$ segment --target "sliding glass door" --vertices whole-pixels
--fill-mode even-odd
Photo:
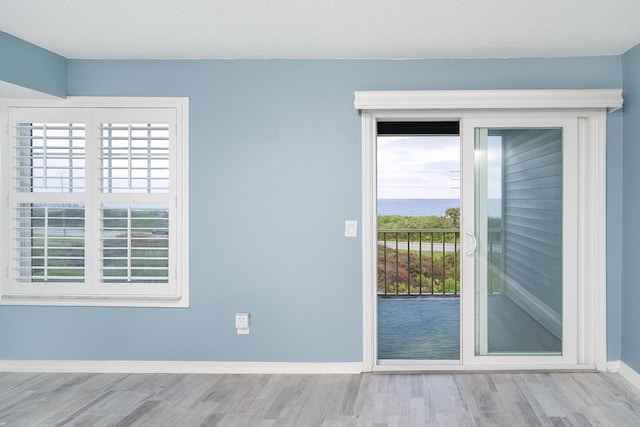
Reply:
[[[464,231],[463,284],[463,309],[464,325],[463,364],[576,364],[577,302],[577,120],[538,119],[466,119],[463,124],[463,227]]]

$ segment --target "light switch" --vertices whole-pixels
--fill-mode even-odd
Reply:
[[[345,223],[345,237],[357,237],[357,220],[346,220]]]

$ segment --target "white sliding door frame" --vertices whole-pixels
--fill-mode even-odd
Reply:
[[[577,317],[578,293],[584,293],[584,282],[579,283],[577,278],[578,266],[578,192],[578,122],[575,112],[559,112],[546,116],[546,112],[529,113],[526,117],[518,117],[518,111],[505,118],[502,113],[464,119],[461,125],[461,132],[463,151],[463,176],[462,225],[466,234],[475,235],[479,241],[477,253],[462,255],[463,286],[462,305],[468,310],[476,308],[475,322],[466,320],[463,324],[462,360],[464,365],[487,366],[536,366],[542,368],[549,366],[557,367],[568,366],[573,368],[578,365],[577,344],[586,338],[578,336]],[[485,238],[488,229],[476,229],[476,217],[487,218],[486,206],[482,206],[483,212],[476,212],[478,205],[475,200],[487,200],[486,176],[482,177],[486,186],[479,191],[475,179],[478,175],[477,166],[474,174],[474,164],[481,153],[475,149],[479,130],[484,131],[488,128],[517,129],[554,128],[562,129],[562,327],[562,351],[560,355],[507,354],[499,355],[488,353],[487,318],[487,283],[483,280],[477,280],[478,277],[487,277]],[[487,171],[479,170],[486,175]]]
[[[606,370],[606,129],[606,112],[622,107],[621,90],[515,90],[511,91],[413,91],[355,92],[355,108],[362,112],[362,229],[363,273],[363,371],[444,370],[560,369],[591,369]],[[577,326],[576,364],[567,363],[539,365],[534,359],[531,364],[524,360],[518,364],[477,363],[473,360],[464,359],[459,365],[449,363],[434,365],[415,363],[403,365],[380,365],[377,360],[376,325],[377,301],[376,272],[376,142],[378,121],[429,121],[460,120],[462,129],[464,120],[487,116],[507,118],[512,117],[575,117],[577,121],[578,144],[577,241]],[[473,315],[474,310],[465,306],[466,302],[462,296],[461,305],[461,326],[470,323],[466,316]],[[467,341],[468,330],[461,330],[462,343]],[[463,271],[463,282],[466,274],[474,274]]]

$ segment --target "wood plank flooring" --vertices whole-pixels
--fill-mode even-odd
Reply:
[[[368,374],[356,375],[216,375],[0,373],[0,426],[331,426],[640,426],[640,392],[617,374],[595,373]]]

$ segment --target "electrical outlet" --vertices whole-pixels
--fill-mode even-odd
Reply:
[[[235,323],[237,334],[250,334],[250,318],[249,313],[236,313],[235,318]]]

